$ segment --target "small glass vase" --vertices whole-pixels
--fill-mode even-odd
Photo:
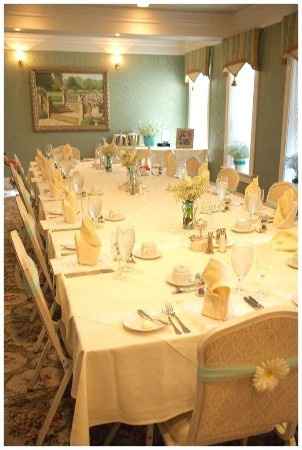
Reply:
[[[112,156],[105,156],[105,170],[108,172],[112,172]]]
[[[183,217],[183,228],[186,229],[193,229],[194,227],[194,201],[189,200],[185,200],[182,205]]]
[[[128,190],[130,194],[131,195],[135,195],[138,191],[138,184],[136,167],[134,166],[129,166],[128,169]]]

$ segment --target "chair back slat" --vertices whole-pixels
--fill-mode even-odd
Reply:
[[[18,261],[35,301],[42,321],[47,331],[50,340],[54,347],[64,368],[68,358],[63,348],[53,322],[43,293],[39,281],[39,277],[37,268],[32,260],[27,253],[17,231],[15,230],[11,232],[11,237],[12,241]]]
[[[196,176],[198,175],[198,171],[201,164],[196,158],[192,157],[186,161],[186,168],[188,176],[192,176],[190,177]]]
[[[31,203],[31,199],[29,191],[27,190],[23,181],[21,177],[17,172],[15,168],[11,165],[10,166],[11,172],[17,187],[19,193],[22,198],[23,201],[29,214],[31,214],[34,218],[35,214],[35,213]]]
[[[27,234],[29,238],[35,255],[37,259],[39,265],[47,281],[49,287],[53,292],[53,285],[49,271],[48,267],[47,262],[42,249],[41,240],[37,231],[36,225],[34,217],[30,216],[27,212],[20,196],[16,196],[16,201],[20,215],[25,227]]]
[[[281,380],[274,390],[261,392],[257,391],[254,386],[252,377],[248,376],[243,378],[223,379],[213,382],[198,382],[196,401],[191,423],[188,439],[190,443],[205,445],[237,439],[270,431],[276,425],[284,422],[296,426],[298,410],[297,404],[298,394],[297,369],[292,368],[286,377]],[[254,313],[249,318],[237,319],[233,325],[226,326],[217,331],[213,331],[203,338],[198,349],[198,357],[199,367],[213,368],[256,367],[265,362],[280,358],[288,359],[297,357],[298,343],[298,326],[297,313],[293,311],[284,311],[280,309]]]

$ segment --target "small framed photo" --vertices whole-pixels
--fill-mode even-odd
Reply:
[[[193,148],[194,136],[194,129],[186,128],[180,129],[182,128],[178,128],[177,130],[176,139],[176,148]]]

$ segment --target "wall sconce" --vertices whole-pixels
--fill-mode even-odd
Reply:
[[[23,67],[23,66],[25,59],[25,52],[23,50],[19,49],[17,49],[16,52],[16,59],[19,66],[19,67]]]
[[[112,61],[114,66],[114,69],[118,71],[119,70],[120,70],[121,65],[122,61],[122,57],[119,51],[115,51],[112,57]]]

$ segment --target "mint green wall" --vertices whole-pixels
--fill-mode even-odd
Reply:
[[[285,67],[281,62],[281,24],[276,24],[262,30],[260,45],[260,61],[261,67],[259,77],[258,102],[257,107],[254,174],[259,176],[259,181],[262,187],[266,189],[274,182],[278,181],[278,175],[281,143],[282,121],[285,77]],[[210,96],[209,148],[209,157],[212,173],[212,178],[215,179],[223,160],[225,121],[226,84],[225,77],[222,72],[223,67],[222,56],[222,45],[214,46],[213,67]]]
[[[137,130],[138,120],[157,120],[170,130],[171,140],[175,140],[176,128],[186,126],[187,120],[187,102],[186,87],[184,81],[184,56],[124,55],[123,65],[120,71],[113,70],[109,55],[94,53],[53,52],[27,52],[27,62],[24,68],[19,68],[15,60],[15,53],[11,51],[5,51],[5,151],[9,154],[17,153],[24,163],[26,167],[33,156],[37,147],[43,148],[46,144],[51,143],[57,145],[64,143],[69,143],[79,147],[83,156],[92,156],[96,145],[102,136],[111,136],[113,132]],[[53,132],[49,133],[41,132],[34,132],[32,128],[31,102],[29,78],[30,67],[37,68],[99,68],[108,69],[110,116],[111,132]]]

